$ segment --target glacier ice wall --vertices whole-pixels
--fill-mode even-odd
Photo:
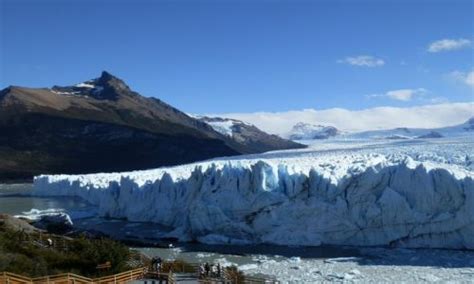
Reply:
[[[310,167],[305,171],[298,171],[283,163],[274,163],[260,160],[245,164],[235,163],[210,163],[206,165],[196,165],[185,177],[173,177],[172,170],[164,171],[144,183],[129,175],[117,175],[107,180],[101,174],[81,176],[40,176],[35,179],[34,193],[38,195],[57,196],[78,196],[98,206],[100,215],[127,219],[133,221],[152,221],[175,229],[167,235],[184,241],[195,240],[207,243],[267,243],[291,245],[319,245],[323,244],[372,246],[385,245],[401,247],[474,248],[474,184],[472,171],[454,172],[448,168],[434,166],[427,162],[417,162],[409,157],[392,160],[388,157],[374,157],[370,163],[357,164],[357,158],[342,172],[333,165]]]

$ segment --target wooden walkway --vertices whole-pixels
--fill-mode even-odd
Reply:
[[[173,273],[168,273],[148,272],[146,268],[140,268],[113,275],[97,278],[90,278],[71,273],[67,273],[40,277],[32,278],[12,273],[6,272],[0,273],[0,284],[106,284],[113,283],[113,284],[134,282],[161,283],[179,284],[180,283],[207,283],[211,284],[223,283],[227,284],[234,283],[278,283],[275,281],[261,278],[245,276],[245,280],[241,281],[234,281],[226,277],[221,279],[211,278],[199,279],[198,274],[186,273],[188,277],[183,277],[182,273],[177,272]]]
[[[130,282],[134,280],[141,279],[145,276],[146,272],[146,268],[140,268],[132,270],[113,275],[97,278],[90,278],[75,274],[69,273],[60,274],[40,277],[33,278],[27,277],[20,275],[7,272],[0,273],[0,284],[67,284],[69,283],[84,284],[88,283],[93,284],[118,283],[125,283]]]
[[[159,271],[154,271],[149,269],[149,265],[113,275],[96,278],[90,278],[71,273],[66,273],[32,278],[8,272],[0,272],[0,284],[81,284],[132,283],[130,282],[151,284],[166,283],[176,284],[183,283],[207,283],[211,284],[223,283],[227,284],[234,283],[278,283],[274,280],[244,275],[243,279],[239,278],[233,278],[236,276],[229,273],[227,270],[223,269],[221,278],[202,278],[199,274],[199,263],[184,263],[168,262],[164,261],[162,265],[163,270]],[[141,259],[141,263],[149,261]]]

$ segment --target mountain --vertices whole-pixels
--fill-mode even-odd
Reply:
[[[474,137],[474,116],[463,123],[458,125],[439,128],[405,128],[405,127],[386,130],[377,130],[354,133],[343,135],[344,138],[367,139],[430,139],[447,137],[451,137],[470,136]]]
[[[256,153],[255,149],[239,143],[216,131],[208,124],[191,117],[158,99],[144,97],[130,89],[122,80],[104,71],[100,77],[72,86],[55,86],[51,88],[31,88],[12,86],[0,91],[0,179],[30,179],[34,175],[50,173],[79,173],[102,172],[145,169],[186,163],[221,156],[235,155],[243,153]]]
[[[214,117],[199,117],[200,120],[208,124],[216,131],[230,138],[243,148],[249,149],[256,153],[282,149],[291,149],[304,148],[305,146],[282,138],[276,135],[272,135],[265,132],[253,125],[239,120],[226,118]]]
[[[341,133],[337,128],[331,126],[327,126],[317,125],[301,122],[299,122],[293,126],[287,137],[292,140],[307,140],[322,139],[326,139],[337,136]]]

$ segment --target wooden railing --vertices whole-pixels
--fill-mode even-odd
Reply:
[[[2,272],[4,273],[0,274],[0,284],[11,284],[9,283],[16,284],[21,284],[25,283],[26,284],[33,283],[31,278],[11,273],[6,272]]]
[[[114,275],[106,276],[98,278],[90,278],[75,274],[69,273],[59,274],[33,278],[27,277],[20,275],[12,273],[6,272],[0,273],[0,284],[50,284],[73,283],[79,284],[86,283],[94,284],[113,283],[124,283],[138,279],[142,278],[146,272],[146,268],[139,268],[136,269],[120,273]]]
[[[0,272],[0,284],[67,284],[71,283],[76,284],[88,284],[125,283],[140,279],[147,278],[155,279],[164,281],[168,283],[175,283],[175,278],[173,273],[196,273],[196,278],[198,278],[198,270],[199,264],[193,263],[181,266],[174,264],[174,271],[163,272],[151,271],[144,267],[131,270],[113,275],[96,278],[90,278],[71,273],[66,273],[32,278],[8,272]],[[224,269],[223,274],[223,278],[206,278],[197,280],[201,283],[277,283],[276,280],[250,276],[246,275],[242,279],[234,278],[234,275],[228,275]]]

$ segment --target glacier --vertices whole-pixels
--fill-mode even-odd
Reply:
[[[221,158],[185,165],[143,171],[78,175],[43,175],[35,178],[33,194],[40,196],[78,196],[97,206],[100,216],[155,223],[172,228],[165,236],[177,238],[182,241],[197,241],[205,243],[232,244],[265,243],[287,245],[339,245],[431,248],[474,249],[474,139],[468,137],[461,139],[422,139],[415,141],[330,141],[316,143],[305,149],[268,152],[263,154]]]

